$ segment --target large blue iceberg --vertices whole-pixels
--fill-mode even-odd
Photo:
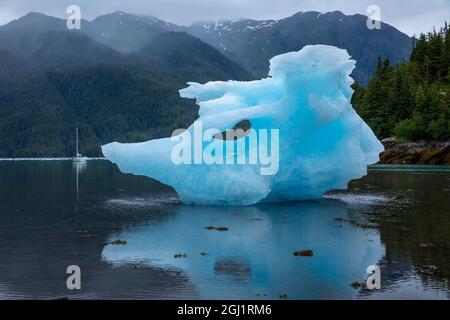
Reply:
[[[356,65],[345,50],[323,45],[305,46],[302,50],[279,55],[271,59],[269,77],[258,81],[217,81],[204,84],[190,83],[187,88],[180,90],[180,96],[187,98],[195,98],[200,107],[199,117],[187,130],[178,132],[172,137],[131,144],[110,143],[102,147],[105,157],[118,165],[122,172],[151,177],[171,186],[175,189],[183,202],[187,204],[244,206],[264,202],[290,201],[320,198],[329,190],[346,188],[349,181],[367,174],[367,165],[377,162],[383,147],[372,131],[350,105],[353,79],[349,76]],[[229,131],[236,134],[228,136]]]

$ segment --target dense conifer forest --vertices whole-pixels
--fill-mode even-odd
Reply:
[[[380,139],[394,136],[402,140],[412,141],[423,140],[445,140],[450,139],[450,29],[447,23],[438,31],[434,31],[426,35],[422,34],[413,44],[414,48],[409,61],[393,66],[387,58],[383,60],[379,59],[376,70],[366,89],[355,83],[354,86],[355,92],[352,99],[353,106],[361,116],[369,125]]]

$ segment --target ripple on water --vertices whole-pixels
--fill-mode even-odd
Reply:
[[[160,195],[162,196],[142,197],[127,197],[121,198],[109,199],[105,201],[105,206],[108,208],[140,208],[159,207],[167,205],[175,204],[179,204],[180,202],[179,198],[172,196],[166,196]]]
[[[365,194],[358,194],[347,192],[338,192],[334,193],[325,194],[324,198],[327,199],[338,200],[350,205],[381,205],[389,203],[394,201],[395,199],[391,197],[385,195]]]

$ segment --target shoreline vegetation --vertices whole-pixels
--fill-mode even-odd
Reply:
[[[385,149],[380,155],[380,160],[375,165],[381,164],[382,165],[450,165],[450,141],[429,141],[405,142],[399,141],[394,138],[389,138],[382,141]],[[22,158],[0,158],[0,161],[66,161],[70,161],[74,158],[68,157],[32,157]],[[90,157],[86,160],[107,160],[103,157]]]
[[[379,57],[376,70],[366,89],[356,83],[352,86],[355,90],[351,101],[354,108],[366,122],[385,146],[385,151],[380,154],[380,160],[378,164],[450,165],[450,29],[447,23],[438,31],[434,30],[426,35],[422,34],[413,44],[413,50],[409,61],[392,66],[388,57],[382,61]]]
[[[382,60],[379,56],[376,70],[366,89],[356,83],[353,85],[354,93],[351,101],[354,108],[371,128],[380,140],[395,136],[399,140],[420,142],[418,141],[450,141],[450,28],[446,22],[445,26],[438,31],[422,35],[412,43],[414,48],[409,61],[393,66],[388,58]],[[403,149],[418,148],[405,145]],[[429,155],[424,155],[423,161]],[[431,145],[427,148],[435,149]],[[396,149],[402,149],[398,145]]]

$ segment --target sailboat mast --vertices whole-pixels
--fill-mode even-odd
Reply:
[[[79,153],[78,152],[78,127],[76,127],[76,154],[77,158]]]

